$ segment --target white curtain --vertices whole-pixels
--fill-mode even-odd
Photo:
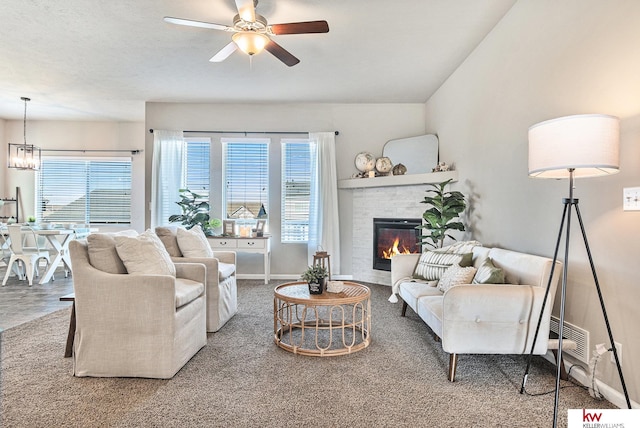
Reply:
[[[180,208],[175,203],[180,200],[179,191],[182,184],[184,157],[184,140],[182,131],[160,130],[154,129],[154,137],[152,171],[151,208],[151,228],[169,224],[168,217],[172,214],[180,214]]]
[[[335,142],[335,132],[330,132],[309,133],[309,139],[315,147],[316,156],[311,168],[311,196],[309,226],[308,257],[311,261],[314,253],[320,249],[327,252],[331,258],[331,271],[332,275],[340,273],[340,245],[338,201],[337,176]]]

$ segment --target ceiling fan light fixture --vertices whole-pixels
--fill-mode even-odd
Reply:
[[[242,31],[235,33],[232,37],[232,39],[240,49],[248,55],[253,56],[251,55],[257,54],[263,51],[266,46],[269,42],[269,38],[265,35],[254,31]]]

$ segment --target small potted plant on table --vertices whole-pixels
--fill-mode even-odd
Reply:
[[[310,294],[321,294],[325,288],[326,279],[328,276],[328,271],[326,268],[319,265],[312,265],[314,266],[309,266],[307,270],[301,275],[301,279],[305,280],[308,284]]]

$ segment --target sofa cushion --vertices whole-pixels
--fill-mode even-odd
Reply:
[[[490,258],[486,258],[483,263],[479,266],[477,271],[472,281],[473,284],[504,284],[505,280],[505,274],[504,270],[500,268],[495,266]]]
[[[223,281],[229,277],[234,274],[236,268],[234,264],[219,262],[218,265],[219,281]]]
[[[426,251],[422,253],[413,273],[413,278],[431,281],[440,279],[443,273],[452,265],[456,264],[464,267],[472,265],[472,253],[466,253],[462,254],[437,251]]]
[[[402,282],[399,286],[399,296],[415,311],[417,307],[417,302],[420,297],[433,295],[438,296],[442,295],[437,286],[437,281],[432,281],[428,282],[420,280],[415,280],[409,281]]]
[[[471,266],[465,267],[454,264],[445,271],[438,282],[438,287],[440,291],[444,293],[454,286],[471,283],[477,270],[476,268]]]
[[[110,233],[94,233],[87,236],[87,246],[90,264],[94,267],[104,272],[115,274],[126,274],[127,270],[116,250],[116,245],[115,236],[137,236],[136,230],[125,230],[120,232]]]
[[[178,244],[177,237],[177,226],[165,226],[163,227],[156,227],[155,231],[157,235],[164,245],[167,251],[171,257],[183,257]]]
[[[187,279],[181,278],[176,278],[175,285],[176,292],[175,299],[175,307],[178,308],[191,302],[203,294],[204,290],[204,286],[202,283]]]
[[[169,275],[176,276],[176,269],[169,255],[161,241],[150,229],[135,237],[121,236],[115,236],[116,246],[116,251],[124,264],[129,274],[148,274]]]
[[[213,257],[213,251],[207,239],[199,225],[195,225],[190,229],[178,228],[176,233],[178,246],[183,256],[189,258],[206,257],[210,258]]]

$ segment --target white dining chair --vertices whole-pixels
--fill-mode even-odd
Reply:
[[[47,267],[50,262],[50,256],[47,250],[39,246],[37,237],[33,229],[29,227],[24,227],[20,225],[8,225],[9,245],[11,252],[7,265],[7,269],[2,284],[4,286],[8,280],[13,264],[22,262],[24,265],[24,271],[30,286],[33,284],[33,276],[37,276],[39,259],[45,259],[47,262]],[[33,239],[35,247],[27,247],[23,244],[27,238]]]
[[[8,231],[4,225],[2,227],[2,231],[0,231],[0,259],[7,267],[7,271],[11,273],[11,269],[9,269],[9,262],[12,252],[10,246],[9,247]],[[23,279],[22,269],[18,264],[14,264],[13,269],[14,273],[20,278],[18,279]]]

